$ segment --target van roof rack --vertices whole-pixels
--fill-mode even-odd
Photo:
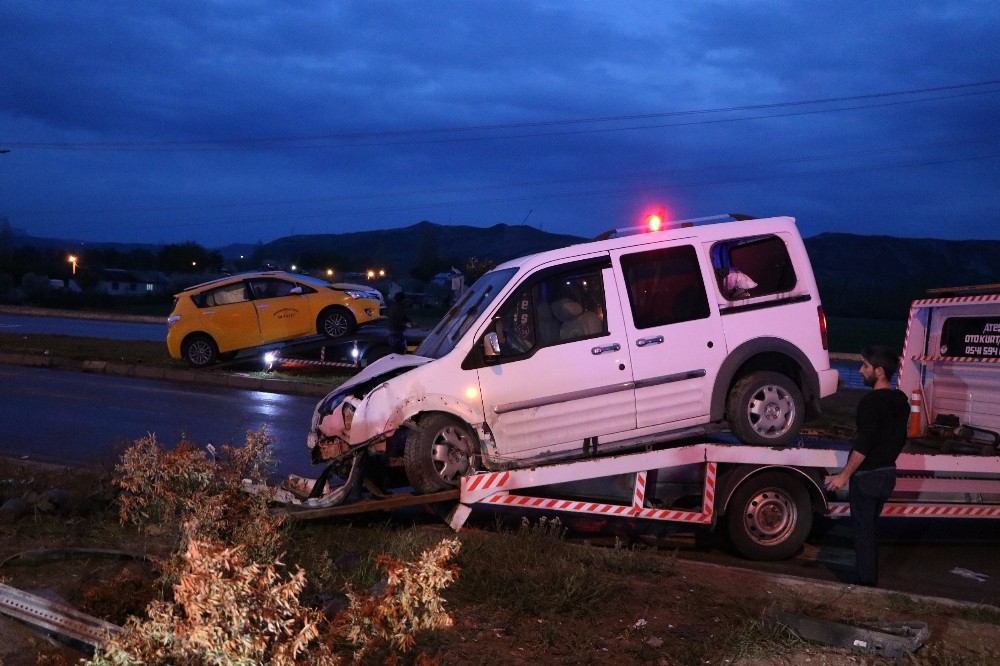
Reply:
[[[757,219],[756,217],[739,213],[730,213],[701,217],[676,220],[663,220],[664,227],[677,228],[684,228],[708,224]],[[645,225],[611,229],[600,234],[591,240],[595,241],[605,240],[615,237],[626,236],[650,231]]]

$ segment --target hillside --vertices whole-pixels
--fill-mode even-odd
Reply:
[[[572,236],[547,233],[530,226],[500,224],[485,228],[466,226],[443,226],[425,221],[408,227],[385,230],[337,234],[299,235],[280,238],[254,249],[269,259],[302,264],[326,263],[357,268],[367,266],[384,266],[399,274],[408,274],[415,267],[435,258],[460,267],[470,257],[499,262],[528,254],[581,242],[586,239]],[[223,257],[228,259],[247,253],[246,245],[220,248]]]
[[[950,241],[934,239],[917,239],[837,233],[825,233],[805,240],[826,312],[831,315],[871,318],[905,319],[910,301],[925,295],[928,288],[937,288],[1000,283],[1000,241]]]

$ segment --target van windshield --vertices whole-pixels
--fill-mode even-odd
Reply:
[[[489,272],[477,280],[472,286],[446,314],[439,323],[414,352],[416,355],[432,358],[441,358],[450,352],[469,328],[489,306],[503,288],[517,272],[517,267]]]

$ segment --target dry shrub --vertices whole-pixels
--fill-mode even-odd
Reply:
[[[147,620],[131,618],[121,634],[113,638],[89,663],[93,666],[118,666],[150,664],[198,666],[212,664],[271,664],[275,666],[290,666],[301,661],[322,666],[342,663],[330,650],[330,640],[320,640],[328,624],[320,611],[300,606],[299,597],[305,583],[305,573],[298,570],[286,576],[279,571],[283,566],[277,562],[264,566],[247,559],[242,547],[227,547],[195,539],[190,541],[184,556],[186,568],[174,590],[174,602],[154,601],[147,609]]]
[[[342,663],[334,647],[343,645],[355,660],[377,652],[386,662],[401,662],[401,655],[413,649],[417,632],[451,626],[440,592],[457,577],[457,568],[447,563],[461,546],[457,539],[446,540],[420,554],[412,563],[381,556],[378,564],[386,570],[387,582],[381,594],[348,593],[351,605],[331,622],[321,611],[301,604],[307,576],[300,567],[288,573],[277,555],[285,539],[279,530],[283,521],[268,514],[268,496],[244,492],[244,478],[258,485],[267,478],[269,439],[264,431],[249,432],[244,447],[223,446],[221,456],[184,440],[170,452],[159,447],[153,434],[134,443],[116,468],[116,486],[121,489],[120,520],[152,529],[166,525],[176,527],[180,546],[164,572],[175,581],[172,600],[153,601],[146,609],[147,619],[130,618],[121,634],[115,637],[89,662],[92,666],[250,664],[285,666],[297,663],[325,665]],[[420,664],[427,659],[420,653],[413,658]]]
[[[268,434],[263,430],[247,432],[244,446],[223,445],[218,455],[213,448],[202,449],[186,439],[170,451],[160,447],[153,433],[139,440],[123,454],[121,463],[115,467],[115,483],[122,492],[119,500],[121,521],[161,530],[165,525],[179,528],[182,540],[195,539],[243,547],[246,557],[256,562],[267,562],[276,558],[284,544],[280,527],[284,519],[271,515],[268,509],[269,495],[246,493],[243,488],[244,478],[259,485],[265,483],[271,463]]]
[[[349,642],[358,648],[356,659],[370,651],[386,648],[391,651],[406,652],[415,646],[414,634],[420,631],[451,627],[451,617],[444,611],[444,600],[439,593],[457,578],[458,568],[448,563],[459,550],[461,543],[457,538],[444,540],[424,552],[413,562],[409,563],[382,555],[378,564],[386,570],[387,580],[383,594],[371,595],[348,593],[350,605],[341,620]]]

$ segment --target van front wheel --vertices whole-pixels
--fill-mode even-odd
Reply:
[[[461,478],[472,471],[476,449],[475,438],[469,427],[454,418],[441,414],[435,414],[425,417],[416,429],[410,430],[407,436],[404,454],[404,462],[407,479],[418,493],[430,493],[457,487]]]

